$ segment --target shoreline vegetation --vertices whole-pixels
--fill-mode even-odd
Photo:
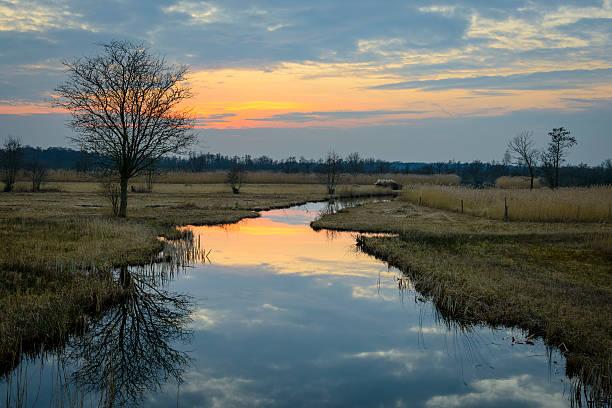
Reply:
[[[612,395],[612,263],[612,226],[608,220],[596,223],[504,221],[443,210],[413,203],[413,192],[407,191],[395,200],[344,209],[337,213],[327,214],[310,224],[315,229],[347,230],[368,233],[393,233],[393,236],[359,236],[356,243],[361,250],[398,268],[409,276],[417,290],[436,305],[443,320],[466,326],[485,323],[490,325],[518,327],[527,331],[529,336],[542,337],[548,346],[560,349],[566,358],[566,372],[575,384],[573,401],[594,401],[596,406],[610,404]],[[611,188],[596,192],[608,204],[612,198]],[[577,192],[565,191],[570,196]]]
[[[368,204],[325,215],[311,224],[316,229],[390,233],[394,236],[358,237],[359,248],[398,267],[411,278],[416,288],[437,305],[443,318],[467,325],[484,323],[519,327],[561,349],[567,359],[566,373],[577,383],[576,391],[588,389],[587,400],[610,402],[612,351],[612,228],[609,207],[612,200],[612,187],[523,190],[519,188],[477,190],[459,186],[459,178],[405,175],[405,180],[393,175],[404,187],[396,200]],[[18,179],[17,192],[0,195],[0,317],[0,372],[4,373],[18,364],[22,355],[61,346],[67,337],[80,329],[84,315],[98,312],[120,301],[121,289],[112,279],[112,271],[121,266],[146,264],[164,248],[164,241],[185,238],[176,226],[230,224],[248,217],[259,217],[259,211],[330,199],[325,186],[309,180],[295,181],[303,175],[250,173],[239,195],[207,173],[170,173],[158,178],[151,193],[142,188],[146,180],[135,179],[129,196],[128,219],[112,218],[110,205],[101,192],[101,184],[92,177],[71,178],[77,173],[55,173],[38,193],[20,191]],[[336,189],[335,199],[399,194],[373,184],[380,176],[343,177]],[[510,209],[508,218],[504,216],[504,201]],[[506,186],[519,184],[506,180]],[[458,204],[463,199],[463,212]]]

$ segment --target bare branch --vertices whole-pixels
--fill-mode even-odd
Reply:
[[[181,103],[192,96],[191,90],[183,84],[189,71],[188,66],[168,65],[164,58],[153,55],[143,44],[126,41],[112,41],[102,45],[102,54],[64,63],[68,76],[67,82],[55,88],[59,96],[55,104],[70,111],[73,119],[67,123],[77,134],[71,138],[82,150],[102,158],[107,167],[117,172],[121,180],[121,201],[120,216],[126,216],[127,196],[127,181],[132,177],[153,167],[161,158],[170,153],[182,153],[196,140],[193,130],[194,118],[180,108]]]

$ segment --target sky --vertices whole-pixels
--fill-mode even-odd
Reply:
[[[578,141],[567,159],[573,163],[598,164],[612,154],[612,0],[536,1],[508,0],[421,1],[231,0],[202,2],[191,0],[141,1],[119,0],[0,0],[0,140],[12,134],[31,146],[71,146],[67,138],[74,132],[65,126],[68,114],[50,106],[56,87],[67,79],[62,62],[101,53],[100,43],[116,40],[141,41],[172,64],[187,64],[192,68],[188,80],[195,96],[187,104],[197,119],[198,142],[191,150],[238,154],[318,158],[331,149],[343,155],[357,151],[361,156],[400,161],[502,160],[508,141],[522,130],[532,130],[538,146],[545,147],[551,128],[565,126]]]

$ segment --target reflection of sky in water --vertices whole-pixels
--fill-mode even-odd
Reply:
[[[324,231],[314,232],[307,225],[325,204],[310,204],[308,213],[300,209],[274,210],[257,219],[250,219],[224,229],[216,227],[194,227],[203,246],[211,250],[211,263],[188,269],[186,279],[177,279],[173,289],[190,293],[198,299],[199,308],[193,315],[194,337],[190,346],[194,362],[180,390],[180,406],[425,406],[429,407],[476,406],[521,406],[548,407],[567,406],[561,366],[555,363],[550,370],[544,346],[512,345],[510,332],[482,328],[465,335],[438,325],[430,305],[415,301],[412,293],[401,294],[397,288],[397,271],[388,269],[384,263],[354,251],[354,235],[349,233],[336,234],[331,241]],[[176,400],[176,391],[173,387],[165,396],[156,395],[146,405],[164,406]],[[553,359],[561,363],[560,357],[554,354]]]
[[[439,325],[430,304],[416,301],[413,292],[398,292],[396,277],[400,274],[373,258],[354,252],[354,234],[340,232],[331,239],[324,231],[314,232],[307,225],[326,204],[311,204],[304,208],[269,211],[259,218],[224,227],[193,227],[212,262],[189,268],[171,284],[171,290],[191,294],[199,304],[192,316],[194,333],[190,344],[177,346],[189,351],[192,360],[178,392],[180,407],[306,406],[543,407],[568,406],[561,357],[553,352],[550,368],[545,347],[539,343],[533,346],[512,343],[511,337],[523,338],[519,332],[478,328],[467,334]],[[177,386],[169,384],[160,392],[148,396],[143,406],[161,407],[176,406]],[[37,406],[48,406],[46,376],[52,376],[52,364],[41,369],[35,367],[30,369],[42,384]]]

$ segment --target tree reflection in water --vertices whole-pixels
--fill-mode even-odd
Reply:
[[[71,340],[61,358],[69,364],[75,364],[72,380],[75,386],[85,391],[99,394],[102,406],[121,406],[140,401],[145,393],[157,390],[168,380],[173,379],[180,384],[183,372],[189,362],[187,354],[174,348],[177,343],[188,341],[192,333],[186,329],[193,308],[191,300],[188,296],[171,293],[156,285],[155,279],[145,273],[137,273],[122,267],[120,274],[120,282],[125,292],[124,301],[101,316],[89,319],[84,335]]]

